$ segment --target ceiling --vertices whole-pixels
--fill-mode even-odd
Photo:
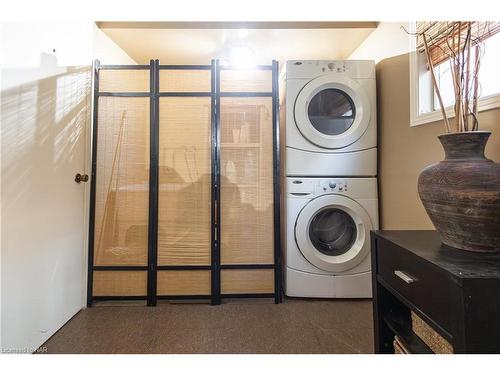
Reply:
[[[377,26],[377,22],[344,22],[254,23],[182,23],[164,23],[158,22],[138,23],[99,22],[98,27],[139,64],[147,64],[152,59],[159,59],[161,64],[209,64],[211,59],[216,58],[232,61],[236,59],[247,60],[257,64],[267,64],[274,60],[282,61],[294,59],[346,59]]]

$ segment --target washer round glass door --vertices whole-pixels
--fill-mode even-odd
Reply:
[[[372,228],[371,220],[365,210],[355,201],[342,195],[331,194],[319,197],[309,202],[298,215],[295,228],[296,241],[300,251],[309,262],[324,271],[341,272],[352,268],[359,264],[367,255],[369,251],[369,232]]]
[[[353,143],[361,137],[368,127],[370,120],[370,103],[365,93],[358,83],[346,77],[327,75],[314,79],[305,85],[297,97],[294,110],[295,119],[298,129],[304,137],[317,146],[325,148],[334,149],[345,147]]]
[[[309,238],[316,249],[322,253],[331,256],[336,256],[341,255],[349,251],[356,239],[357,235],[357,230],[356,225],[351,216],[341,209],[334,207],[326,207],[315,214],[309,226]]]

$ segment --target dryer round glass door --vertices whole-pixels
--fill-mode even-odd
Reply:
[[[358,83],[344,76],[330,75],[325,75],[312,80],[301,90],[295,102],[294,113],[296,124],[302,135],[309,141],[317,146],[329,149],[336,149],[346,147],[355,142],[364,134],[370,122],[371,114],[370,103],[366,94]]]
[[[367,212],[356,201],[341,195],[331,194],[319,197],[309,202],[298,215],[295,228],[295,236],[298,247],[304,257],[313,265],[325,271],[336,272],[341,272],[351,269],[363,261],[369,252],[369,232],[373,227]]]
[[[328,88],[320,91],[314,95],[308,105],[308,118],[314,128],[321,133],[329,136],[342,134],[348,130],[352,125],[355,119],[355,107],[352,99],[342,90],[332,88]]]

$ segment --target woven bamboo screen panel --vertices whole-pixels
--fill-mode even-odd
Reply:
[[[158,271],[157,282],[157,294],[160,295],[176,296],[183,295],[201,295],[208,296],[211,292],[211,274],[209,270],[176,270],[172,271]]]
[[[258,293],[274,293],[274,270],[270,269],[249,269],[235,270],[230,269],[221,271],[221,292],[224,294],[235,294]]]
[[[160,70],[159,77],[159,86],[160,92],[211,92],[211,70]]]
[[[273,148],[272,99],[267,97],[248,97],[246,98],[222,98],[220,108],[221,160],[220,164],[221,174],[221,264],[274,264],[274,226],[273,203]]]
[[[93,296],[147,296],[147,271],[94,271],[93,278]]]
[[[159,185],[158,242],[158,265],[210,265],[211,233],[211,99],[207,97],[161,97],[159,111],[160,120],[159,129]]]
[[[249,70],[243,69],[241,70],[221,70],[220,77],[220,90],[223,92],[272,92],[272,71],[268,70]]]
[[[99,77],[99,92],[150,92],[150,70],[144,70],[135,69],[125,70],[105,70],[100,70]]]
[[[148,206],[149,186],[149,98],[100,97],[98,105],[98,125],[95,214],[94,261],[94,265],[147,265]]]

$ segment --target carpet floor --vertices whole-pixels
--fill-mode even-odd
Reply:
[[[283,304],[275,304],[270,300],[253,300],[226,300],[221,306],[211,306],[205,303],[170,302],[162,301],[155,307],[147,307],[135,302],[102,302],[81,311],[43,345],[48,353],[266,353],[373,353],[372,305],[370,300],[319,300],[285,299]]]

